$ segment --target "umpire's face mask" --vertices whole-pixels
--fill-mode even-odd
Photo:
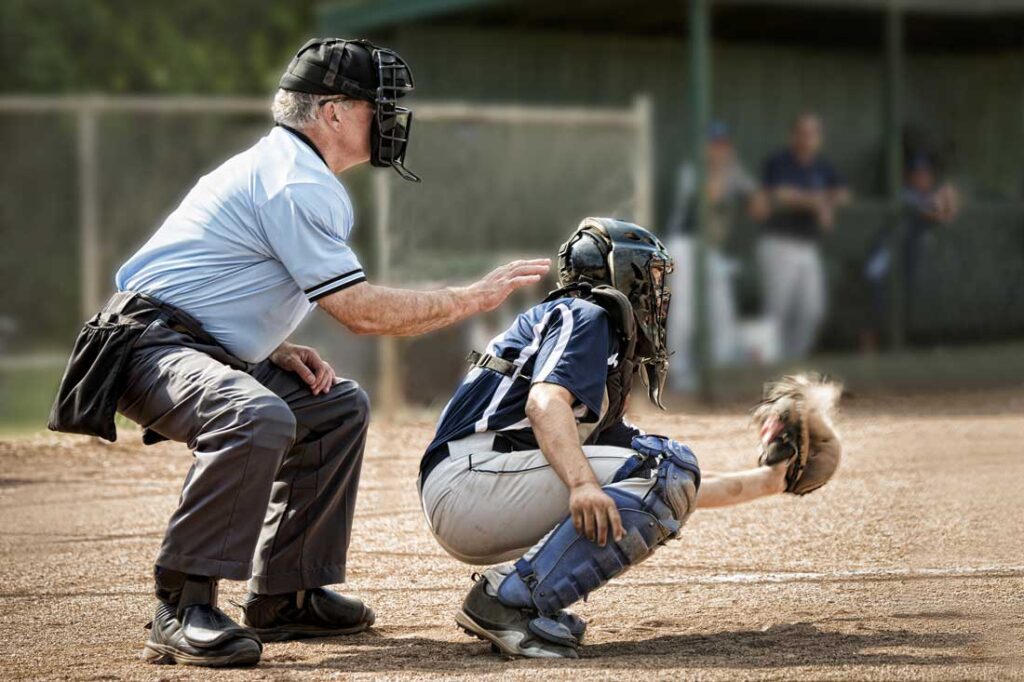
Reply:
[[[403,166],[409,138],[413,115],[409,109],[397,106],[398,99],[414,89],[414,84],[411,71],[405,61],[394,52],[388,49],[376,48],[373,52],[373,59],[378,75],[378,86],[374,104],[375,110],[370,133],[371,164],[376,167],[393,167],[406,181],[421,182],[420,178]]]

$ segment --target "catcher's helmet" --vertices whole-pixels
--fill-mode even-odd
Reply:
[[[595,285],[609,285],[625,295],[631,302],[639,333],[635,360],[652,401],[659,407],[667,373],[666,320],[671,296],[666,277],[673,271],[673,262],[660,240],[646,229],[634,224],[609,218],[585,218],[576,231],[560,248],[558,262],[559,284],[564,287],[579,282]]]
[[[310,40],[297,52],[280,81],[279,87],[284,90],[323,95],[339,95],[371,102],[375,109],[371,133],[371,164],[378,167],[392,166],[404,179],[419,182],[420,178],[403,166],[412,120],[412,113],[409,109],[397,106],[398,100],[414,89],[413,74],[407,63],[395,52],[361,39],[354,40],[328,38]]]

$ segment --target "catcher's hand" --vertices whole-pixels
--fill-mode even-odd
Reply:
[[[786,473],[786,492],[804,496],[822,486],[832,477],[839,465],[842,448],[840,439],[833,426],[831,416],[842,389],[840,385],[809,375],[791,375],[765,385],[764,396],[753,412],[755,423],[760,427],[761,447],[759,464],[766,466],[785,461],[789,462]]]

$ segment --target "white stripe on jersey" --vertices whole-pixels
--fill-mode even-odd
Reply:
[[[562,326],[554,349],[539,372],[535,373],[532,379],[533,383],[543,382],[546,378],[555,368],[560,360],[569,341],[573,330],[573,318],[572,313],[566,305],[558,305],[555,309],[561,311],[562,321]]]
[[[474,426],[476,432],[483,432],[487,430],[489,420],[495,413],[513,384],[518,378],[523,367],[538,350],[544,333],[555,310],[563,308],[568,312],[571,320],[571,313],[563,303],[546,312],[543,317],[533,328],[533,337],[531,343],[522,349],[518,357],[513,363],[517,370],[510,376],[505,376],[495,391],[490,402],[480,418]]]

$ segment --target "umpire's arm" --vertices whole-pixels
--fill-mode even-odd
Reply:
[[[421,334],[445,327],[479,313],[495,309],[516,289],[539,282],[550,266],[549,259],[514,261],[498,268],[476,283],[465,287],[454,287],[433,291],[416,291],[378,286],[363,282],[338,291],[319,299],[318,304],[338,321],[357,334],[402,336]]]

